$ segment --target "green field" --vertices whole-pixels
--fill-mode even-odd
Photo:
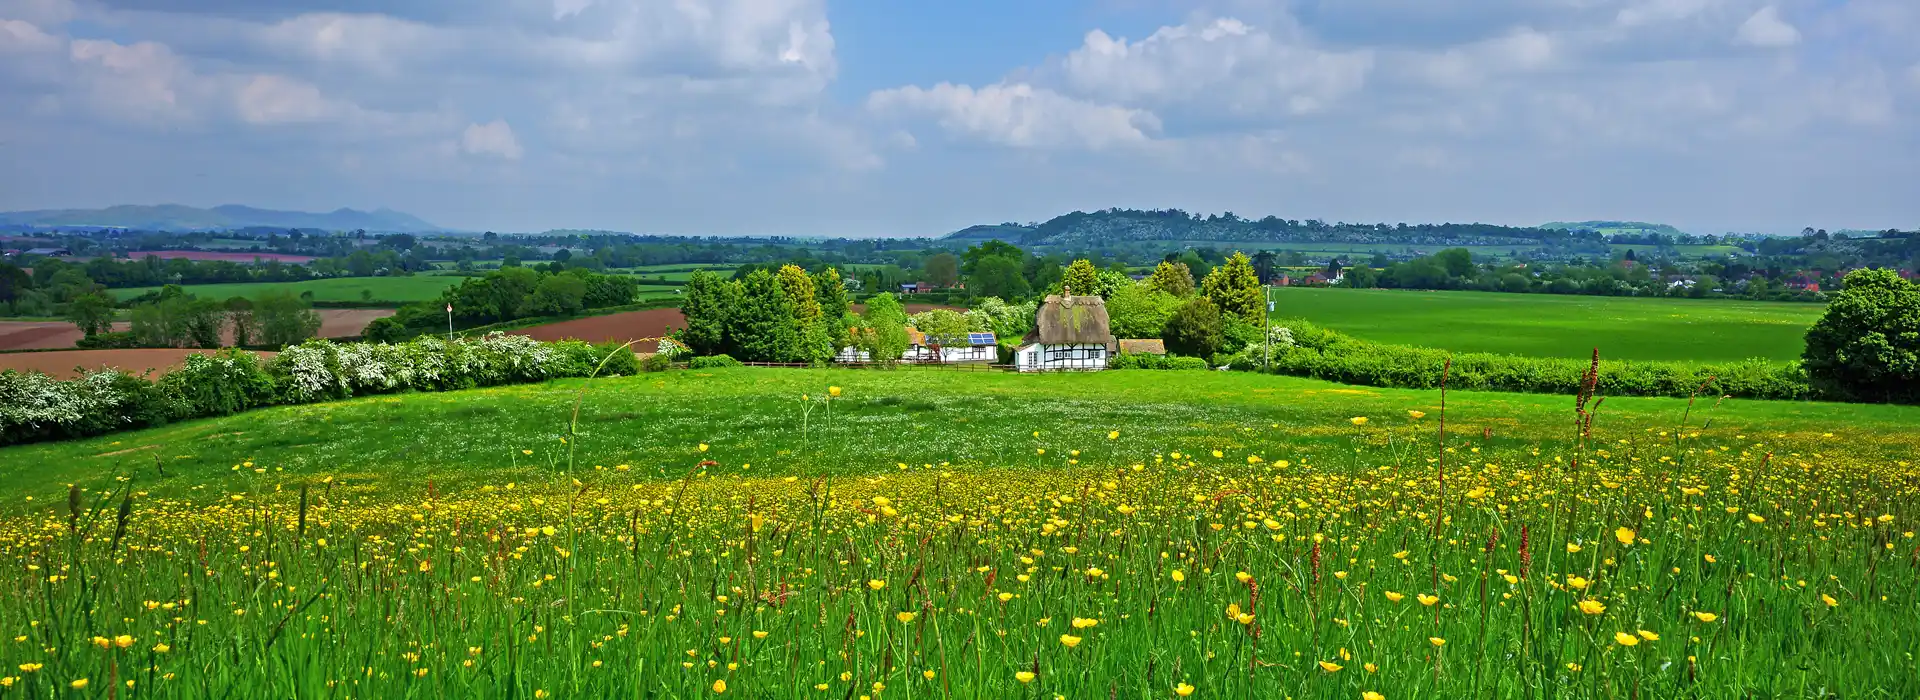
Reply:
[[[182,286],[186,291],[199,297],[224,300],[235,296],[253,297],[272,289],[286,289],[295,293],[312,292],[315,302],[357,302],[366,299],[399,303],[436,299],[444,289],[457,285],[467,277],[454,275],[418,274],[409,276],[328,278],[288,283],[245,283],[190,285]],[[158,286],[109,290],[119,299],[126,299],[157,290]],[[371,297],[363,297],[363,292],[371,292]]]
[[[1129,371],[1076,375],[961,374],[925,368],[888,371],[749,369],[652,374],[593,383],[582,407],[580,448],[595,462],[627,462],[656,471],[695,442],[717,444],[761,473],[784,474],[859,469],[897,461],[1033,468],[1059,464],[1058,455],[1035,456],[1030,448],[1085,449],[1088,461],[1116,459],[1161,448],[1255,450],[1273,454],[1340,454],[1351,434],[1346,419],[1360,414],[1402,424],[1408,408],[1438,414],[1435,392],[1354,387],[1307,379],[1238,373]],[[351,475],[404,482],[486,480],[528,465],[519,449],[534,449],[540,462],[554,456],[579,382],[570,381],[440,394],[402,395],[258,410],[240,416],[192,421],[158,429],[67,442],[0,448],[0,484],[33,485],[43,496],[70,483],[104,485],[124,469],[141,473],[143,488],[173,493],[228,476],[226,468],[245,460],[265,460],[295,476]],[[1920,448],[1920,407],[1730,400],[1710,414],[1718,426],[1816,449],[1847,447],[1895,454]],[[1489,434],[1491,447],[1502,449],[1565,444],[1569,398],[1547,395],[1455,392],[1449,404],[1449,426],[1460,435]],[[1614,434],[1629,435],[1674,427],[1686,410],[1685,399],[1615,398],[1606,401],[1606,420]],[[830,384],[844,387],[849,395],[833,408],[840,435],[859,434],[859,439],[804,439],[799,396],[818,395]],[[156,455],[168,466],[170,478],[155,479],[152,468]],[[1114,443],[1097,438],[1116,428],[1127,437]]]
[[[1380,342],[1441,348],[1463,352],[1485,352],[1547,357],[1588,357],[1596,346],[1604,358],[1634,360],[1728,361],[1757,357],[1775,360],[1795,360],[1804,348],[1803,335],[1825,310],[1819,305],[1765,302],[1493,293],[1489,292],[1280,288],[1271,291],[1276,317],[1300,317],[1359,338]]]
[[[1574,444],[1569,398],[1481,393],[1448,396],[1443,443],[1438,395],[1244,374],[1140,371],[1044,376],[936,371],[729,369],[581,380],[442,394],[408,394],[272,409],[69,443],[0,448],[0,693],[25,697],[816,698],[1698,698],[1753,697],[1906,698],[1920,696],[1920,581],[1912,575],[1920,408],[1731,401],[1717,406],[1669,399],[1607,400],[1586,444]]]

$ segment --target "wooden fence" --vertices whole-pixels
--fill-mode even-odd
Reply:
[[[827,365],[834,368],[890,370],[969,372],[1007,372],[1016,371],[1015,365],[1006,364],[966,363],[890,363],[868,362],[834,362]],[[814,366],[803,363],[741,362],[742,366],[755,367],[806,368]]]

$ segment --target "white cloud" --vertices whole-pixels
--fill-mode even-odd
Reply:
[[[165,46],[154,42],[141,42],[125,45],[109,40],[79,39],[68,44],[70,60],[80,69],[76,87],[91,100],[91,108],[131,121],[155,123],[192,119],[216,87],[193,73],[182,59]]]
[[[469,154],[496,157],[507,160],[519,160],[524,152],[508,123],[503,120],[495,120],[485,124],[471,124],[467,126],[461,137],[460,145],[462,152]]]
[[[310,84],[276,75],[256,75],[236,92],[236,107],[241,119],[252,124],[314,123],[328,120],[338,115],[339,107],[324,97],[318,88]]]
[[[1556,37],[1527,27],[1518,27],[1501,36],[1443,50],[1435,54],[1416,54],[1406,59],[1411,72],[1435,84],[1452,87],[1466,87],[1475,85],[1495,75],[1533,71],[1548,67],[1554,62],[1558,53]]]
[[[1781,48],[1797,44],[1801,38],[1800,32],[1792,25],[1783,20],[1774,6],[1769,5],[1757,11],[1741,24],[1736,33],[1736,39],[1739,43],[1766,48]]]
[[[1097,101],[1150,107],[1197,102],[1195,106],[1238,113],[1280,111],[1298,114],[1317,111],[1362,87],[1374,60],[1370,51],[1335,52],[1315,49],[1297,36],[1280,36],[1231,18],[1221,18],[1210,21],[1160,28],[1145,39],[1130,43],[1094,29],[1085,36],[1084,44],[1041,75],[1059,74],[1057,82],[1071,93]]]
[[[1024,83],[999,83],[976,89],[970,86],[941,83],[927,90],[914,85],[871,93],[867,106],[880,113],[916,113],[932,116],[941,127],[954,134],[1008,146],[1027,148],[1080,147],[1094,150],[1148,141],[1161,125],[1153,114],[1140,110],[1082,101]]]
[[[1716,5],[1721,0],[1637,0],[1618,12],[1616,16],[1616,23],[1624,27],[1631,27],[1689,19],[1706,11]]]
[[[36,25],[23,20],[7,19],[0,19],[0,55],[9,54],[41,53],[57,50],[63,44],[62,40],[43,31]]]

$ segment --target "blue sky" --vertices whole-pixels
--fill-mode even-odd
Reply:
[[[1666,222],[1700,232],[1920,226],[1920,3],[1908,0],[1154,0],[899,2],[854,0],[0,0],[0,209],[89,207],[123,203],[243,204],[305,210],[394,207],[451,227],[513,231],[574,227],[685,234],[930,235],[981,222],[1041,220],[1070,210],[1121,206],[1356,221],[1537,223],[1555,219],[1626,218]]]

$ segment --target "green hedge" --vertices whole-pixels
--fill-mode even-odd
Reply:
[[[1303,322],[1288,321],[1295,345],[1273,347],[1271,372],[1358,385],[1428,389],[1439,388],[1447,359],[1453,360],[1446,386],[1453,389],[1564,394],[1576,394],[1591,362],[1587,360],[1530,357],[1481,353],[1453,353],[1438,349],[1376,343],[1353,338]],[[1600,395],[1687,397],[1710,378],[1714,381],[1702,395],[1763,399],[1820,399],[1799,365],[1755,359],[1726,363],[1701,363],[1603,360],[1599,364],[1598,391]],[[1237,362],[1235,369],[1261,369],[1250,361]]]
[[[1121,354],[1113,357],[1108,364],[1109,369],[1191,370],[1204,370],[1209,369],[1207,362],[1201,358],[1193,357],[1146,354]]]
[[[554,378],[591,376],[598,366],[600,376],[638,374],[639,358],[615,344],[591,344],[580,341],[542,342],[518,335],[493,334],[482,338],[453,340],[425,337],[399,344],[314,341],[288,347],[270,360],[242,350],[227,350],[211,355],[191,354],[180,368],[154,381],[115,370],[91,372],[66,382],[38,372],[0,371],[0,445],[90,436],[115,431],[155,426],[186,419],[231,414],[262,406],[296,404],[358,396],[411,391],[439,391],[541,381]]]
[[[736,367],[742,366],[741,362],[726,354],[696,357],[689,362],[689,369],[706,369]]]

